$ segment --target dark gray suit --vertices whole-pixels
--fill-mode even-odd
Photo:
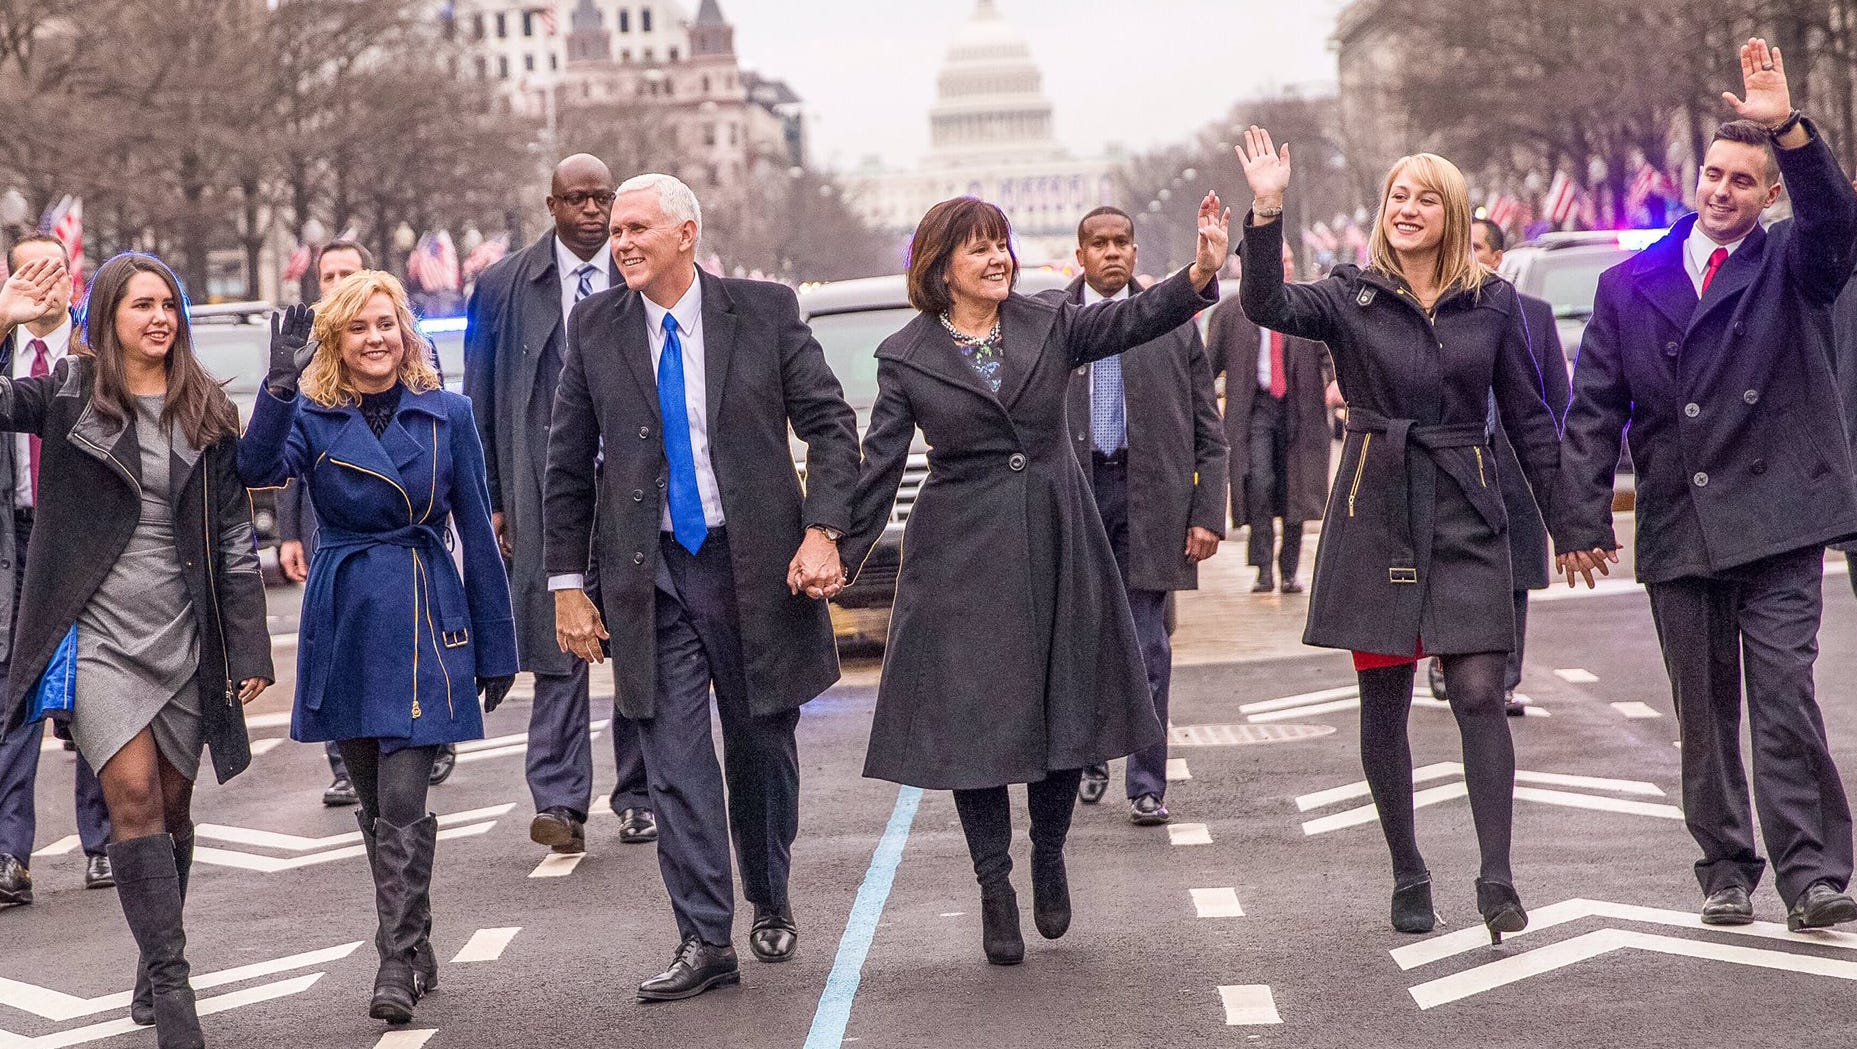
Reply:
[[[1529,486],[1512,443],[1501,426],[1495,426],[1492,434],[1503,501],[1507,513],[1515,622],[1515,642],[1505,670],[1505,689],[1512,691],[1519,686],[1525,654],[1529,590],[1544,589],[1550,584],[1548,535],[1536,495]],[[1540,370],[1544,399],[1558,422],[1566,416],[1570,393],[1569,378],[1550,302],[1518,293],[1530,349]]]
[[[464,385],[484,446],[492,511],[501,513],[515,554],[507,562],[522,668],[534,672],[535,692],[530,719],[526,774],[536,810],[564,807],[584,820],[592,795],[592,753],[588,730],[590,703],[587,665],[559,650],[554,631],[554,606],[544,570],[542,495],[550,420],[567,337],[555,251],[556,236],[551,230],[533,245],[490,266],[479,279],[468,304]],[[610,800],[614,810],[647,806],[646,772],[635,729],[615,711],[611,724],[617,780]]]

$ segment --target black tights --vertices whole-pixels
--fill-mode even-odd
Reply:
[[[339,749],[368,820],[383,819],[393,826],[406,827],[427,816],[427,795],[437,746],[409,747],[384,755],[378,740],[371,737],[339,741]]]
[[[1509,860],[1515,763],[1504,701],[1505,653],[1494,652],[1441,657],[1448,699],[1460,729],[1466,783],[1481,854],[1481,877],[1487,881],[1513,884]],[[1414,663],[1360,671],[1362,761],[1391,855],[1396,884],[1409,884],[1427,871],[1416,841],[1413,801],[1413,767],[1408,738],[1408,721],[1414,683]]]
[[[984,888],[1007,882],[1012,866],[1010,847],[1012,834],[1008,786],[952,791],[979,883]],[[1082,769],[1050,771],[1044,780],[1027,785],[1031,830],[1035,863],[1041,856],[1060,857],[1070,826]]]

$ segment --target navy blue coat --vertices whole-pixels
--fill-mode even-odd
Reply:
[[[509,588],[490,523],[483,455],[467,398],[442,390],[403,395],[398,413],[377,439],[356,407],[323,407],[303,397],[282,400],[261,391],[237,455],[240,475],[252,487],[270,487],[301,477],[317,509],[320,530],[307,581],[300,627],[297,690],[291,737],[306,742],[374,737],[401,740],[415,746],[481,738],[483,729],[474,678],[516,674],[517,660]],[[453,562],[448,515],[462,545],[464,572]]]

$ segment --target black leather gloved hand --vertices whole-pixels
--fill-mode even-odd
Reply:
[[[483,700],[483,707],[486,713],[494,711],[511,689],[515,680],[514,674],[488,677],[480,676],[476,678],[477,691]]]
[[[315,353],[315,346],[310,341],[314,319],[314,310],[306,304],[297,304],[271,316],[270,364],[265,384],[274,395],[284,399],[295,395],[300,375]]]

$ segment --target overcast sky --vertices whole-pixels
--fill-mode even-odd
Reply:
[[[1054,104],[1058,138],[1076,155],[1094,155],[1116,141],[1135,151],[1182,139],[1238,102],[1286,86],[1334,79],[1334,61],[1328,42],[1340,0],[996,0],[1002,13],[1027,41],[1043,73],[1045,92]],[[975,0],[720,0],[723,13],[736,27],[735,46],[745,68],[788,81],[805,102],[814,163],[843,170],[873,153],[894,166],[911,165],[928,150],[927,112],[935,98],[937,73],[954,35],[975,9]],[[698,0],[683,0],[693,14]]]

